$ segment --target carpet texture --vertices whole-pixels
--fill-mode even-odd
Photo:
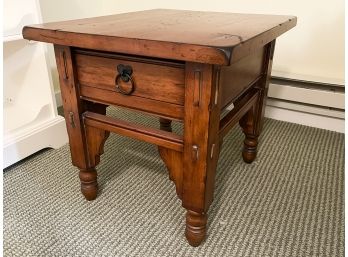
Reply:
[[[218,166],[214,201],[210,209],[206,241],[198,248],[189,247],[184,236],[184,211],[155,146],[112,134],[105,145],[105,152],[98,167],[100,191],[98,198],[91,202],[86,202],[80,193],[77,169],[71,165],[68,145],[56,150],[45,150],[5,170],[4,175],[4,257],[98,256],[137,256],[141,257],[152,256],[283,256],[325,256],[332,257],[344,255],[344,135],[319,129],[267,119],[260,140],[258,158],[251,164],[245,164],[240,156],[243,136],[237,125],[225,138]],[[107,113],[158,127],[157,121],[116,109],[110,109]],[[179,132],[181,124],[174,124],[174,129]]]

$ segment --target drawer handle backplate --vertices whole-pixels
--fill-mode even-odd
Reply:
[[[130,95],[134,90],[134,82],[131,76],[133,72],[132,67],[127,65],[119,64],[117,67],[118,74],[117,75],[115,79],[116,90],[121,93],[125,95]],[[127,91],[123,89],[120,85],[120,80],[127,83],[130,82],[131,87],[130,90]]]

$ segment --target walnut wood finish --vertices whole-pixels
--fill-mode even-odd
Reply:
[[[166,103],[159,101],[144,98],[140,97],[132,97],[132,101],[130,101],[129,96],[121,94],[117,92],[113,92],[106,90],[98,89],[91,87],[86,87],[82,86],[80,89],[80,98],[87,101],[98,102],[107,105],[116,105],[124,107],[131,109],[138,110],[150,114],[175,120],[182,120],[184,115],[184,106],[179,105],[175,104]]]
[[[76,66],[77,79],[80,90],[80,94],[82,98],[90,101],[123,106],[129,108],[138,109],[151,114],[159,115],[177,120],[183,119],[184,91],[184,65],[183,63],[160,60],[118,55],[102,52],[83,51],[78,49],[74,51],[74,59]],[[120,64],[129,65],[133,70],[132,78],[134,85],[134,92],[130,95],[124,95],[119,93],[116,88],[115,79],[118,74],[116,67]],[[129,83],[121,83],[123,88],[129,87]]]
[[[249,55],[255,50],[260,48],[296,25],[297,19],[293,16],[225,13],[217,12],[205,12],[157,9],[145,11],[68,21],[49,23],[23,27],[23,38],[57,44],[90,49],[145,56],[222,65],[227,65]]]
[[[163,118],[159,118],[160,125],[160,129],[168,132],[172,132],[172,127],[171,125],[172,121],[168,119]]]
[[[161,146],[167,147],[167,148],[182,152],[183,150],[183,141],[182,137],[169,132],[163,131],[156,129],[147,127],[139,124],[131,123],[121,120],[113,118],[107,117],[107,116],[91,112],[85,112],[83,115],[84,124],[93,127],[110,131],[121,135],[130,137],[136,139],[143,140],[143,141]]]
[[[82,119],[82,113],[87,110],[92,110],[98,113],[105,114],[106,106],[98,104],[85,103],[80,99],[76,79],[76,75],[73,64],[71,51],[69,47],[63,46],[55,45],[55,53],[60,82],[61,92],[65,119],[68,133],[73,166],[77,166],[80,170],[81,191],[87,200],[92,200],[96,198],[98,185],[97,184],[97,174],[95,167],[99,162],[99,157],[103,152],[103,145],[109,134],[109,132],[102,130],[98,130],[90,128],[85,129]]]
[[[159,146],[158,148],[160,156],[165,164],[169,173],[169,177],[174,183],[176,187],[176,192],[179,198],[182,199],[182,191],[183,169],[183,156],[182,152],[180,152],[164,147]],[[159,120],[160,124],[160,129],[164,131],[171,132],[172,132],[171,122],[173,121],[164,118],[160,118]]]
[[[133,70],[132,78],[135,85],[135,90],[127,100],[132,102],[135,97],[146,98],[184,106],[184,65],[181,63],[169,62],[140,58],[128,58],[124,56],[101,53],[97,56],[87,52],[81,54],[78,52],[75,56],[76,69],[78,82],[81,88],[86,86],[105,90],[117,93],[115,85],[115,78],[118,73],[116,69],[117,65],[121,64],[131,66]],[[125,88],[129,87],[129,83],[123,83],[121,79],[120,84]],[[163,108],[167,108],[164,104]]]
[[[245,135],[244,143],[244,147],[242,153],[243,159],[246,163],[250,163],[256,158],[258,141],[258,137],[256,134],[254,130],[256,127],[255,121],[256,113],[256,108],[255,104],[251,109],[246,112],[246,113],[239,122],[242,128]]]
[[[260,94],[258,89],[252,88],[251,89],[241,96],[239,100],[235,102],[233,110],[230,111],[226,116],[221,119],[219,126],[219,134],[220,138],[223,138],[231,129],[243,116],[246,113],[257,103]]]
[[[182,199],[183,189],[182,191],[183,179],[183,153],[167,148],[159,146],[159,148],[158,146],[160,156],[165,164],[169,173],[169,177],[174,183],[176,187],[176,192],[179,198]]]
[[[257,105],[257,112],[258,112],[256,116],[257,119],[256,124],[256,133],[258,136],[261,132],[261,130],[263,125],[263,121],[268,91],[271,74],[274,53],[276,40],[275,39],[267,45],[265,50],[266,52],[266,56],[264,59],[264,67],[262,75],[262,79],[258,85],[257,86],[258,89],[260,89],[260,96],[259,101]]]
[[[219,70],[208,64],[186,63],[186,79],[184,131],[184,163],[183,186],[183,207],[187,209],[188,213],[195,212],[195,219],[186,218],[186,237],[191,245],[196,246],[202,241],[205,236],[205,218],[213,197],[213,191],[217,161],[219,152],[219,135],[218,137],[220,114],[220,97],[219,93],[220,89],[217,77]],[[196,224],[196,220],[201,221]]]
[[[97,198],[97,168],[109,131],[157,145],[159,153],[169,172],[169,178],[175,183],[177,196],[182,200],[182,206],[187,210],[185,235],[190,245],[199,246],[206,236],[207,214],[213,200],[216,168],[224,136],[239,121],[245,135],[243,155],[244,161],[250,163],[256,158],[257,140],[261,132],[265,105],[276,37],[296,25],[296,16],[254,15],[168,10],[152,10],[148,11],[24,27],[23,38],[54,43],[65,117],[70,144],[72,163],[80,169],[81,190],[87,201]],[[107,105],[116,105],[151,114],[159,117],[160,129],[151,128],[106,116]],[[127,95],[115,89],[115,81],[120,72],[117,68],[118,64],[128,65],[132,70],[132,74],[122,75],[134,82],[134,90]],[[183,137],[172,133],[171,123],[173,119],[183,122],[184,128]],[[232,101],[235,108],[220,120],[221,111]],[[126,89],[129,84],[119,81]]]
[[[230,104],[231,102],[235,102],[238,96],[249,88],[251,84],[255,83],[259,79],[262,72],[264,59],[263,57],[264,53],[264,47],[259,49],[255,50],[255,52],[239,61],[228,66],[223,66],[221,69],[221,74],[220,78],[222,99],[222,108],[224,108]]]
[[[248,112],[244,115],[240,121],[241,126],[245,135],[244,146],[242,154],[243,159],[246,163],[250,163],[256,158],[257,152],[258,138],[261,132],[266,102],[270,76],[271,72],[274,51],[275,45],[275,40],[266,46],[265,51],[266,58],[264,58],[263,67],[263,71],[260,80],[256,83],[256,87],[259,91],[259,95],[257,101]]]
[[[205,214],[196,213],[196,212],[188,210],[186,214],[186,224],[185,235],[190,245],[195,247],[200,245],[201,243],[205,238],[207,219],[207,215]]]

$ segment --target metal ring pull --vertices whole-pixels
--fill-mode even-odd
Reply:
[[[133,92],[135,88],[134,86],[134,82],[131,76],[133,72],[132,67],[127,65],[119,64],[117,67],[117,69],[119,73],[116,77],[115,80],[116,90],[121,93],[125,95],[129,95]],[[127,91],[123,89],[120,85],[120,80],[121,80],[127,83],[128,82],[130,82],[131,87],[130,90]]]

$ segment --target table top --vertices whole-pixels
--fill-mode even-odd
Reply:
[[[242,14],[214,12],[206,12],[179,10],[155,9],[114,15],[27,26],[23,28],[23,38],[63,45],[131,54],[189,61],[193,61],[224,65],[227,65],[233,61],[247,55],[254,48],[261,47],[296,25],[296,17],[279,15]]]

